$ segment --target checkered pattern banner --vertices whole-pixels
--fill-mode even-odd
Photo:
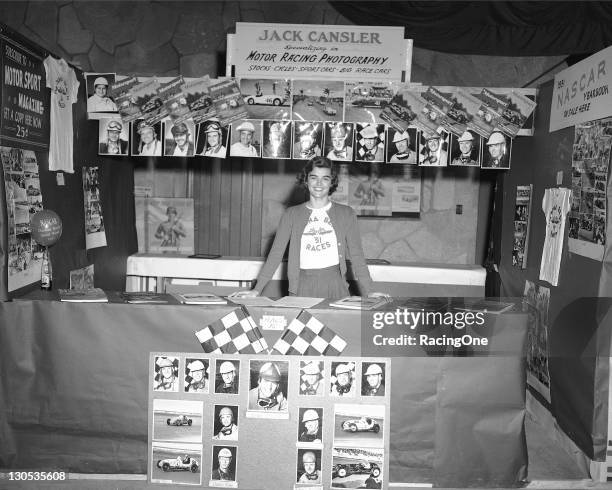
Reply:
[[[344,350],[347,344],[345,340],[306,311],[302,310],[298,316],[291,322],[280,338],[273,346],[273,353],[279,353],[283,355],[310,355],[317,356],[324,355],[337,356]]]
[[[242,307],[234,310],[220,319],[194,333],[202,345],[203,350],[207,353],[239,353],[244,354],[259,353],[267,350],[268,346],[266,341],[263,337],[260,330],[246,309]]]

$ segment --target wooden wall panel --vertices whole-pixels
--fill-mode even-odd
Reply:
[[[237,255],[244,256],[252,255],[250,234],[254,233],[253,224],[251,219],[252,207],[253,185],[253,164],[254,160],[250,159],[245,161],[242,169],[241,188],[241,201],[244,203],[240,210],[240,214],[241,230],[243,234],[239,243],[239,247]]]
[[[259,167],[254,167],[252,177],[251,213],[250,222],[251,220],[250,250],[252,251],[251,255],[256,256],[260,256],[264,253],[261,249],[262,229],[262,222],[264,198],[263,193],[263,170]]]
[[[207,160],[206,164],[193,168],[193,189],[195,209],[195,244],[196,252],[238,256],[261,256],[262,195],[263,187],[262,172],[253,172],[254,160],[248,159]]]

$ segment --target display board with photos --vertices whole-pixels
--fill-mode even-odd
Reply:
[[[301,79],[231,78],[127,77],[110,74],[88,74],[96,92],[90,96],[105,99],[108,107],[117,106],[117,112],[90,112],[90,117],[100,118],[99,151],[102,155],[129,154],[136,156],[204,156],[222,158],[229,156],[280,159],[305,159],[322,155],[339,161],[398,163],[428,166],[475,166],[493,170],[510,168],[512,140],[530,120],[535,106],[535,92],[531,89],[491,89],[479,87],[435,87],[389,81],[371,82]]]
[[[572,195],[571,210],[569,216],[569,236],[568,245],[571,252],[597,260],[603,260],[606,234],[607,214],[607,203],[606,194],[609,184],[608,177],[612,144],[612,118],[598,120],[580,124],[576,127],[572,155]]]
[[[8,252],[8,291],[13,291],[40,280],[44,247],[36,243],[31,233],[30,216],[43,209],[43,202],[39,176],[39,168],[35,153],[30,150],[0,146],[0,157],[4,174],[5,193],[6,197]]]
[[[254,488],[265,484],[265,488],[388,488],[390,420],[391,360],[382,358],[368,358],[249,355],[220,355],[200,353],[158,353],[149,354],[149,456],[148,475],[150,483],[167,483],[232,488]]]
[[[516,191],[516,198],[515,205],[513,242],[512,261],[512,266],[524,269],[527,267],[527,257],[529,241],[529,234],[531,219],[531,209],[533,189],[533,184],[517,186]]]
[[[550,288],[525,280],[523,299],[523,311],[528,314],[527,346],[526,364],[527,372],[527,383],[540,394],[550,403],[549,349],[548,342],[550,328],[548,315],[550,299]]]

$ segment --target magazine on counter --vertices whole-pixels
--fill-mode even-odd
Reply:
[[[135,304],[168,304],[174,302],[172,296],[168,294],[149,292],[124,292],[119,295],[126,303]]]
[[[349,296],[329,303],[329,306],[339,308],[359,310],[370,310],[378,308],[386,304],[390,301],[388,298],[368,297],[365,298],[360,296]]]
[[[60,297],[60,301],[69,302],[108,302],[108,298],[103,290],[99,288],[91,288],[87,289],[57,289]]]
[[[223,298],[212,293],[198,292],[191,293],[173,293],[179,301],[184,304],[227,304],[227,300]]]

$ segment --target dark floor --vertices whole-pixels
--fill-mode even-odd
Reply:
[[[526,419],[526,432],[529,458],[528,489],[556,490],[571,489],[612,490],[612,484],[602,483],[593,483],[572,458],[560,446],[550,439],[543,427],[539,425],[528,415]],[[185,490],[186,486],[166,485],[151,485],[147,484],[145,475],[90,475],[90,478],[104,478],[102,479],[73,479],[64,482],[48,483],[18,482],[3,480],[4,475],[0,474],[0,490],[49,488],[58,489],[103,490],[138,490],[152,488],[172,489],[176,488]],[[428,489],[423,487],[392,485],[389,490],[402,489]]]

